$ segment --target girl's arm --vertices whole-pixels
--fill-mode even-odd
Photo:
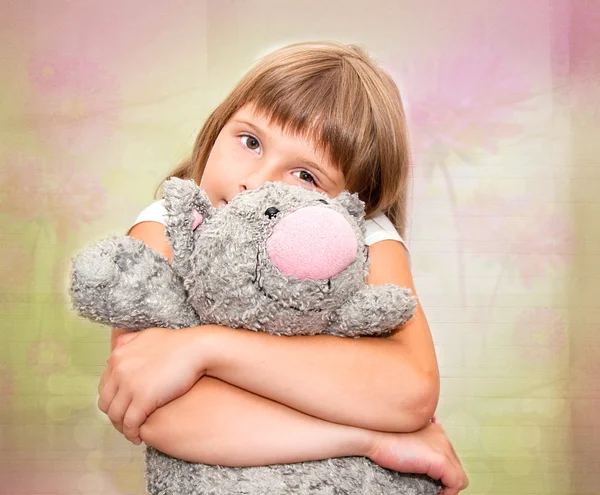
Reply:
[[[146,443],[171,456],[192,462],[238,467],[300,462],[347,456],[367,456],[376,463],[399,472],[426,474],[445,483],[445,495],[452,495],[468,485],[468,480],[457,456],[441,426],[430,423],[417,432],[396,434],[376,432],[328,422],[302,413],[210,377],[203,377],[189,392],[156,410],[141,427],[140,434]]]
[[[210,377],[204,377],[185,394],[153,412],[140,429],[140,437],[146,443],[170,455],[187,461],[238,467],[298,462],[355,455],[368,456],[374,445],[375,432],[349,426],[330,423],[310,416]]]

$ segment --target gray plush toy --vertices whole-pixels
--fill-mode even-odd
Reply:
[[[172,263],[138,240],[128,237],[110,238],[90,247],[74,260],[70,295],[76,309],[82,316],[112,326],[134,331],[152,327],[183,328],[206,324],[216,324],[283,335],[310,335],[326,333],[344,337],[385,336],[412,317],[416,304],[410,290],[393,285],[369,286],[365,281],[368,271],[368,250],[364,244],[364,205],[355,194],[344,192],[333,200],[318,192],[280,183],[267,183],[257,189],[239,194],[228,204],[218,209],[213,207],[203,190],[193,182],[172,178],[164,186],[166,234],[174,251]],[[440,485],[426,476],[401,474],[381,467],[364,457],[349,457],[292,464],[237,468],[191,463],[171,457],[149,446],[146,451],[146,483],[149,494],[245,494],[249,495],[280,494],[436,494]]]

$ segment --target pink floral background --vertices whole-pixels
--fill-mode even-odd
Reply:
[[[596,419],[599,400],[600,295],[600,163],[600,6],[595,1],[535,0],[514,3],[491,0],[421,1],[274,2],[267,0],[173,0],[167,1],[26,0],[0,3],[0,87],[3,96],[0,108],[0,244],[2,248],[0,279],[0,494],[135,494],[144,492],[142,448],[131,446],[96,408],[98,380],[109,352],[109,332],[78,318],[70,311],[66,291],[70,259],[80,248],[109,235],[124,233],[144,206],[150,203],[159,180],[188,153],[204,119],[259,56],[290,42],[312,39],[331,39],[361,44],[392,74],[401,89],[408,116],[414,165],[408,235],[416,286],[432,329],[442,375],[442,395],[437,416],[450,437],[471,480],[470,494],[590,495],[597,493],[600,479],[600,431]]]

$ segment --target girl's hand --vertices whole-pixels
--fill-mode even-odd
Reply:
[[[381,466],[398,472],[424,474],[436,480],[440,480],[444,486],[441,493],[445,495],[456,495],[460,491],[468,486],[468,479],[452,446],[447,438],[443,429],[438,423],[432,422],[420,430],[410,433],[389,433],[375,432],[375,439],[373,447],[368,456],[371,460]]]
[[[184,394],[204,375],[206,366],[202,364],[201,354],[206,357],[206,351],[199,348],[198,329],[189,329],[173,330],[158,328],[150,328],[143,331],[121,335],[107,362],[107,367],[100,380],[98,406],[101,411],[107,414],[113,424],[127,439],[136,444],[141,443],[139,428],[153,411],[172,400]]]

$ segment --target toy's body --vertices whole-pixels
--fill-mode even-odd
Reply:
[[[137,240],[128,237],[108,239],[85,251],[74,263],[71,293],[75,306],[82,315],[109,325],[134,331],[151,327],[182,328],[205,324],[217,324],[283,335],[309,335],[326,333],[347,337],[387,335],[413,315],[416,304],[408,289],[391,285],[369,286],[364,282],[368,271],[367,250],[363,249],[364,229],[364,207],[356,196],[344,193],[332,200],[317,192],[273,182],[237,196],[226,206],[215,210],[202,190],[191,181],[172,179],[165,184],[166,232],[173,249],[173,264]],[[233,468],[190,463],[172,458],[150,447],[146,451],[147,488],[150,494],[333,494],[435,494],[439,485],[425,477],[405,475],[382,468],[361,456],[293,464],[246,468]]]
[[[233,468],[190,463],[170,457],[149,447],[146,454],[146,477],[149,494],[172,495],[226,495],[382,495],[430,495],[437,494],[440,486],[426,476],[402,474],[382,468],[363,457],[348,457],[281,465],[255,467]]]

